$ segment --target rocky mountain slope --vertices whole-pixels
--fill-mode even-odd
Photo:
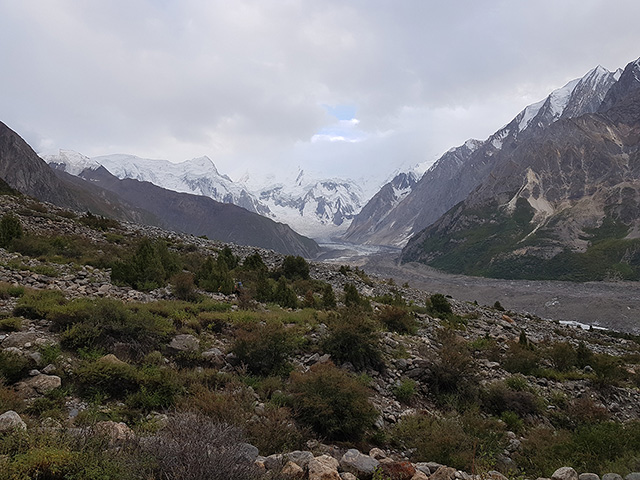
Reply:
[[[499,162],[498,152],[509,155],[523,141],[536,135],[547,126],[561,118],[571,118],[596,111],[611,87],[620,77],[621,71],[610,72],[599,65],[580,79],[573,80],[563,87],[553,92],[545,99],[527,107],[505,126],[484,141],[470,140],[461,146],[449,150],[424,174],[406,197],[400,202],[388,205],[384,208],[370,209],[366,207],[355,218],[344,238],[351,242],[358,243],[404,246],[409,238],[434,222],[449,209],[461,201],[488,177]]]
[[[547,477],[557,480],[577,479],[577,471],[591,473],[591,480],[613,471],[634,480],[638,470],[640,406],[637,401],[640,341],[637,337],[565,327],[530,315],[504,311],[499,304],[484,306],[414,289],[344,266],[300,263],[271,251],[221,243],[143,225],[103,222],[21,197],[0,195],[0,219],[11,213],[24,230],[0,254],[0,467],[16,478],[38,475],[133,479],[187,478],[240,479],[312,479],[397,478],[415,480],[493,479]],[[169,254],[181,259],[184,275],[194,269],[193,254],[231,261],[233,276],[244,279],[243,291],[229,295],[203,288],[196,269],[196,284],[185,290],[184,276],[156,289],[140,291],[114,281],[116,261],[128,258],[130,246],[146,252],[144,240],[166,243]],[[282,308],[256,300],[260,275],[282,272],[278,285],[296,292],[298,307]],[[34,257],[28,253],[34,244],[53,249]],[[336,294],[333,302],[323,293],[329,286]]]
[[[226,241],[271,248],[281,252],[314,257],[320,249],[314,241],[298,234],[286,226],[236,206],[220,203],[206,197],[177,193],[147,183],[134,180],[121,181],[85,157],[69,153],[65,154],[74,160],[75,169],[73,173],[87,172],[84,178],[68,174],[62,169],[53,170],[13,131],[1,123],[0,128],[0,175],[12,188],[36,198],[79,211],[86,211],[123,220],[128,220],[163,226],[196,235],[205,235]]]
[[[73,151],[62,150],[56,155],[46,155],[42,158],[57,169],[78,176],[102,166],[120,180],[131,179],[150,183],[168,190],[209,197],[219,202],[233,204],[290,226],[297,232],[315,238],[329,238],[344,232],[354,216],[361,208],[363,194],[360,188],[352,181],[340,179],[309,179],[301,170],[291,182],[250,188],[241,181],[234,181],[224,174],[219,173],[214,163],[207,157],[197,158],[180,163],[172,163],[168,161],[146,159],[131,155],[109,155],[90,158]]]
[[[563,117],[532,135],[518,141],[512,150],[496,152],[491,173],[467,198],[422,232],[410,240],[402,254],[403,261],[420,261],[453,271],[510,278],[550,278],[583,280],[621,277],[636,280],[640,278],[640,260],[636,253],[640,214],[638,208],[640,197],[640,60],[627,66],[617,82],[611,86],[598,111],[573,118]]]

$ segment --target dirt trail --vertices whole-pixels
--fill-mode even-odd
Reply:
[[[392,256],[386,255],[361,257],[355,262],[370,272],[394,279],[399,284],[407,282],[412,286],[430,292],[447,294],[460,300],[475,301],[483,305],[493,305],[497,300],[507,309],[534,314],[543,318],[561,321],[572,321],[622,331],[640,334],[640,282],[594,282],[580,283],[553,281],[505,280],[447,274],[424,265],[415,263],[398,266]]]

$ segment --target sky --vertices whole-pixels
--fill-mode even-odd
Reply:
[[[88,156],[123,153],[178,162],[205,155],[212,159],[221,173],[255,182],[288,178],[300,168],[317,175],[381,183],[399,170],[434,162],[442,153],[470,138],[484,139],[511,120],[523,108],[600,64],[612,71],[640,57],[640,2],[634,0],[109,0],[0,0],[0,120],[19,133],[39,154],[55,153],[60,149],[74,150]]]

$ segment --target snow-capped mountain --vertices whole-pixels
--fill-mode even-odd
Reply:
[[[236,182],[218,171],[212,160],[205,156],[179,163],[173,163],[166,160],[147,159],[125,154],[107,155],[90,158],[73,151],[61,150],[58,155],[46,155],[42,158],[52,166],[78,177],[86,169],[94,170],[102,166],[117,178],[145,181],[172,191],[206,196],[223,203],[231,203],[288,225],[301,234],[317,238],[328,239],[344,232],[363,204],[363,192],[354,181],[339,179],[308,179],[303,171],[299,171],[295,181],[276,184],[251,191],[244,182]]]
[[[611,72],[598,65],[581,78],[569,82],[542,100],[526,107],[510,122],[484,141],[470,140],[458,147],[452,148],[430,167],[404,198],[385,207],[370,208],[368,203],[355,218],[343,238],[354,243],[403,246],[411,236],[430,225],[449,209],[461,201],[489,175],[495,166],[497,153],[512,151],[525,140],[533,137],[548,126],[562,118],[572,118],[597,111],[608,93],[620,78],[621,70]],[[377,193],[369,203],[379,200]]]
[[[312,237],[326,239],[344,232],[355,215],[360,211],[363,193],[359,186],[351,181],[340,179],[307,180],[304,171],[300,170],[293,185],[276,184],[262,189],[258,193],[258,197],[261,203],[267,206],[272,214],[281,221],[288,224],[295,230]]]

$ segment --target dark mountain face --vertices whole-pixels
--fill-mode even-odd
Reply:
[[[18,135],[3,123],[0,121],[0,177],[12,188],[32,197],[68,208],[80,209],[81,205],[66,188],[63,182],[58,179],[45,162],[41,160],[29,145]]]
[[[366,206],[355,218],[344,238],[355,243],[362,243],[403,246],[409,238],[434,222],[452,207],[463,200],[488,177],[501,160],[500,153],[508,154],[516,149],[521,142],[537,135],[549,125],[561,118],[571,118],[587,113],[595,112],[610,88],[614,85],[620,73],[608,71],[599,67],[589,72],[581,79],[572,81],[564,87],[555,91],[543,101],[525,108],[511,122],[484,141],[470,140],[463,145],[447,152],[425,173],[412,190],[402,201],[385,209],[370,209]]]
[[[50,203],[80,211],[86,211],[119,219],[160,226],[224,241],[273,249],[282,253],[314,257],[319,251],[318,245],[312,240],[297,234],[286,225],[281,224],[233,205],[222,204],[207,197],[175,193],[147,183],[133,180],[119,180],[103,168],[82,179],[50,168],[23,139],[4,124],[0,123],[0,178],[12,189]]]
[[[402,253],[402,262],[419,261],[453,272],[511,278],[547,278],[583,280],[617,277],[640,280],[640,217],[640,78],[637,62],[627,67],[595,113],[559,120],[518,143],[512,151],[502,151],[495,155],[495,165],[490,174],[472,193],[433,224],[411,239]]]
[[[195,235],[205,235],[211,239],[272,249],[281,253],[304,256],[310,258],[316,256],[320,247],[312,240],[296,233],[288,226],[271,220],[232,204],[224,204],[207,197],[175,192],[148,183],[130,179],[121,180],[110,174],[103,166],[95,170],[86,170],[79,176],[89,183],[111,192],[128,203],[149,212],[161,220],[166,227]]]

